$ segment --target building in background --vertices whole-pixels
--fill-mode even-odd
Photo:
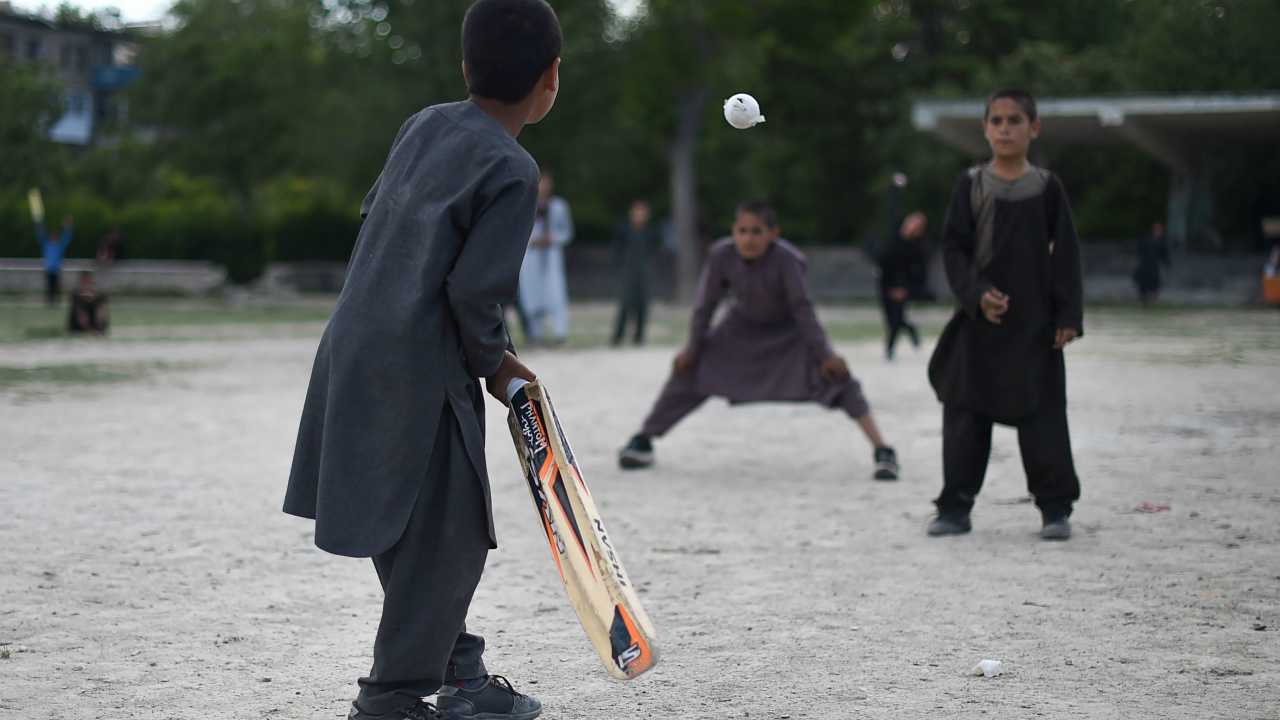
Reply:
[[[0,67],[12,63],[29,63],[42,65],[62,87],[63,114],[51,127],[50,138],[59,143],[86,146],[102,140],[105,129],[123,124],[128,116],[127,102],[121,91],[137,77],[136,57],[139,49],[138,39],[146,28],[122,27],[118,29],[106,29],[93,22],[62,23],[17,11],[7,2],[0,1]]]
[[[1211,181],[1212,155],[1221,147],[1206,140],[1239,146],[1259,155],[1276,152],[1280,145],[1280,92],[1252,94],[1149,94],[1039,99],[1037,103],[1044,130],[1038,146],[1097,146],[1128,144],[1135,146],[1164,166],[1170,177],[1165,224],[1172,246],[1177,249],[1221,250],[1223,242],[1215,228],[1214,191]],[[975,98],[967,100],[916,100],[913,106],[912,125],[976,159],[990,156],[983,132],[984,100]],[[1264,209],[1257,207],[1249,225],[1261,229]]]

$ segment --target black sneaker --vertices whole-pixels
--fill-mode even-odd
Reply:
[[[899,475],[899,468],[896,457],[896,453],[893,448],[887,446],[874,449],[874,455],[875,470],[873,475],[874,479],[888,481],[897,480]]]
[[[537,699],[515,691],[508,680],[502,676],[490,675],[487,683],[474,691],[446,684],[439,692],[437,702],[445,720],[532,720],[540,715],[542,707]]]
[[[940,513],[927,527],[927,534],[934,537],[941,536],[966,534],[972,530],[969,514],[949,513]]]
[[[635,469],[648,468],[654,464],[654,452],[651,440],[648,436],[637,434],[630,439],[626,446],[619,451],[619,464],[622,469]]]
[[[1072,532],[1068,517],[1064,515],[1053,518],[1045,518],[1040,534],[1040,538],[1044,540],[1066,540],[1070,538]]]
[[[420,699],[410,705],[380,714],[376,714],[364,711],[354,703],[348,716],[348,720],[446,720],[446,716],[439,711],[436,706]]]

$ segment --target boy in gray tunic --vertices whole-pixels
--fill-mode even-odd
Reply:
[[[896,480],[899,473],[895,454],[880,435],[858,381],[851,376],[843,358],[834,352],[814,311],[805,280],[806,260],[799,250],[781,238],[774,208],[763,202],[753,201],[738,205],[732,237],[719,241],[711,249],[699,283],[687,346],[675,357],[674,370],[641,428],[620,452],[619,463],[624,470],[650,467],[654,461],[652,438],[661,436],[712,396],[724,397],[732,404],[755,402],[816,402],[826,407],[842,409],[856,421],[874,448],[875,479]],[[719,304],[727,299],[732,301],[724,318],[712,328],[712,319]]]
[[[489,549],[496,547],[484,453],[484,407],[479,378],[500,401],[511,378],[535,378],[512,354],[501,307],[512,302],[537,200],[538,167],[515,139],[524,125],[539,121],[553,106],[558,89],[561,36],[558,19],[544,0],[478,0],[465,15],[462,39],[469,100],[428,107],[405,121],[361,210],[364,221],[351,257],[344,287],[319,345],[303,410],[284,509],[288,513],[316,520],[315,544],[340,556],[371,557],[385,595],[372,666],[350,711],[350,719],[423,720],[442,717],[529,720],[540,713],[539,701],[514,691],[504,678],[489,675],[482,660],[484,639],[466,632],[465,617]],[[423,699],[439,691],[438,708]]]

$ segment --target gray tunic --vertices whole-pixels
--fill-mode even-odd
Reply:
[[[799,250],[784,240],[776,240],[762,257],[750,262],[741,257],[730,237],[717,242],[710,251],[699,286],[691,323],[688,350],[697,358],[696,385],[701,392],[725,398],[734,403],[770,401],[833,401],[840,389],[823,380],[819,371],[822,361],[834,353],[817,318],[806,286],[806,260]],[[716,308],[724,299],[730,302],[722,320],[711,327]]]
[[[316,545],[330,552],[357,557],[373,556],[392,546],[403,532],[422,486],[433,483],[431,450],[446,403],[460,424],[464,451],[490,501],[484,452],[483,397],[478,379],[495,373],[509,344],[501,307],[513,300],[537,201],[538,168],[532,158],[498,122],[469,101],[429,107],[411,117],[401,128],[382,171],[362,205],[364,220],[349,265],[345,284],[319,345],[302,415],[284,509],[287,513],[316,519]],[[476,523],[488,522],[490,543],[496,546],[490,511]]]

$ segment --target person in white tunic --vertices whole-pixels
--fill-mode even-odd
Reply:
[[[547,340],[545,324],[550,323],[550,342],[557,344],[566,341],[569,331],[569,300],[565,272],[563,249],[573,238],[574,230],[568,203],[563,198],[552,195],[554,183],[551,173],[544,171],[539,181],[538,202],[534,225],[520,275],[519,296],[521,307],[528,320],[527,342],[540,343]]]

